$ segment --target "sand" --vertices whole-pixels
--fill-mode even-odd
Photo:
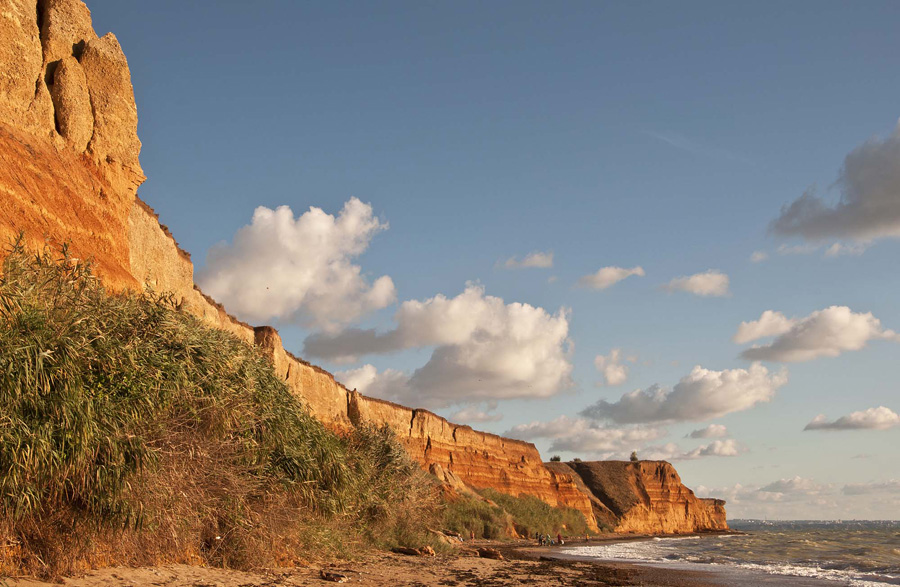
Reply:
[[[170,587],[265,587],[310,585],[327,586],[335,582],[322,578],[322,573],[344,579],[347,584],[366,586],[386,586],[397,585],[431,587],[470,586],[498,587],[512,585],[559,586],[628,586],[635,585],[669,587],[780,585],[834,585],[828,582],[806,581],[798,578],[709,572],[642,566],[613,562],[597,562],[567,557],[554,547],[534,547],[532,543],[523,541],[519,543],[478,541],[464,545],[450,553],[427,558],[383,552],[369,553],[354,561],[325,564],[312,564],[306,567],[249,572],[181,565],[135,568],[117,567],[97,570],[83,576],[64,579],[62,584],[71,587],[126,587],[147,586]],[[471,547],[486,546],[498,549],[504,555],[504,561],[472,556]],[[5,579],[9,587],[50,587],[51,584],[27,579]]]

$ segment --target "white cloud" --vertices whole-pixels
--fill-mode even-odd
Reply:
[[[869,247],[870,243],[857,242],[855,243],[844,243],[836,242],[826,249],[825,254],[826,257],[848,256],[858,256],[863,254]]]
[[[684,437],[687,438],[698,439],[715,438],[722,438],[729,434],[725,425],[712,424],[704,428],[695,430]]]
[[[332,329],[352,322],[367,313],[387,306],[395,301],[395,287],[390,277],[382,276],[370,283],[364,278],[360,267],[350,261],[365,251],[374,235],[388,227],[374,216],[371,206],[353,197],[343,207],[337,218],[314,206],[296,219],[288,205],[273,209],[257,207],[250,224],[237,230],[232,244],[220,243],[211,248],[207,256],[207,267],[199,274],[198,281],[204,290],[240,317],[253,322],[259,322],[280,318],[319,328]]]
[[[687,453],[684,458],[699,458],[708,456],[727,457],[738,456],[742,450],[738,443],[733,439],[726,439],[724,440],[716,440],[709,444],[701,446]]]
[[[810,495],[821,492],[826,486],[821,485],[810,479],[794,476],[796,477],[781,479],[760,488],[759,491],[769,493]]]
[[[650,460],[692,460],[707,457],[735,457],[745,450],[733,439],[717,440],[709,444],[701,446],[687,452],[674,443],[668,443],[664,445],[647,447],[639,454],[639,458]]]
[[[834,485],[820,483],[812,479],[800,477],[780,479],[761,487],[736,484],[730,487],[710,488],[701,485],[696,488],[696,494],[700,497],[714,497],[726,499],[729,518],[782,519],[897,519],[900,515],[900,480],[846,484],[840,489]]]
[[[900,124],[886,140],[874,138],[853,150],[846,157],[838,181],[841,193],[840,200],[831,205],[810,190],[789,205],[783,207],[779,216],[770,224],[770,231],[781,236],[799,236],[809,241],[815,242],[833,238],[865,242],[880,238],[900,237]]]
[[[508,269],[537,268],[553,268],[554,254],[551,252],[532,252],[520,260],[516,257],[509,257],[502,265]]]
[[[768,370],[757,362],[748,369],[738,369],[714,371],[697,366],[669,391],[657,385],[624,394],[618,402],[612,403],[601,400],[590,406],[580,413],[586,417],[598,420],[607,419],[620,423],[639,423],[673,421],[700,421],[751,408],[759,403],[771,401],[776,390],[787,382],[787,371],[770,375]]]
[[[661,287],[669,292],[682,291],[705,297],[722,297],[730,295],[729,286],[729,277],[725,274],[719,271],[711,269],[705,272],[692,275],[675,278]]]
[[[755,263],[759,263],[768,259],[768,253],[761,251],[756,251],[751,254],[750,258],[751,262]]]
[[[553,439],[550,451],[563,451],[595,456],[602,459],[629,454],[633,450],[638,449],[646,443],[657,439],[664,435],[666,431],[653,427],[636,426],[618,427],[605,426],[582,418],[570,418],[565,415],[548,422],[535,422],[516,426],[505,432],[504,436],[530,441],[543,438]]]
[[[488,402],[487,409],[482,411],[473,406],[468,406],[456,412],[449,417],[450,422],[469,423],[477,423],[496,422],[503,419],[503,415],[499,413],[492,413],[497,407],[497,402]]]
[[[629,368],[622,363],[621,349],[616,348],[611,350],[609,356],[597,355],[595,358],[594,363],[597,370],[603,374],[606,384],[612,386],[620,385],[627,380]],[[628,360],[635,362],[630,356]]]
[[[778,254],[783,256],[790,255],[808,255],[817,252],[821,247],[820,245],[804,244],[791,245],[783,244],[777,248]]]
[[[820,414],[807,425],[803,430],[853,430],[857,429],[884,430],[895,427],[900,426],[900,415],[886,407],[882,406],[856,412],[841,417],[834,421],[828,421],[824,414]]]
[[[349,389],[364,392],[374,397],[390,397],[396,388],[406,388],[408,384],[408,376],[401,371],[390,369],[385,370],[379,373],[376,367],[369,363],[358,368],[344,371],[338,371],[334,373],[335,379]]]
[[[757,322],[741,323],[734,341],[747,341],[757,334],[761,336],[778,335],[771,343],[744,350],[741,354],[744,359],[786,362],[801,362],[823,357],[835,357],[846,351],[860,350],[871,340],[887,340],[900,341],[900,337],[891,330],[884,329],[879,320],[870,313],[856,313],[846,306],[833,306],[814,312],[802,319],[788,319],[778,312],[765,312]]]
[[[797,321],[794,319],[788,319],[780,312],[765,310],[758,320],[749,322],[742,322],[732,339],[734,343],[742,344],[767,337],[780,335],[789,331]]]
[[[585,287],[597,290],[604,290],[631,276],[644,276],[645,273],[642,267],[638,266],[629,269],[613,266],[602,268],[595,273],[583,276],[578,281],[577,285],[581,287]]]
[[[891,480],[886,482],[853,483],[845,485],[842,489],[843,495],[868,495],[884,493],[900,493],[900,480]]]
[[[310,355],[336,358],[371,353],[385,353],[407,348],[436,347],[427,363],[407,376],[403,385],[392,373],[390,389],[381,384],[381,374],[376,375],[360,392],[409,405],[437,408],[460,404],[501,399],[549,397],[571,386],[572,365],[569,361],[568,314],[564,308],[553,315],[541,308],[519,303],[505,303],[501,298],[485,295],[482,286],[469,284],[464,292],[452,299],[439,295],[424,301],[408,301],[403,303],[395,315],[397,329],[383,334],[368,330],[350,330],[333,336],[319,335],[306,339],[305,352]]]

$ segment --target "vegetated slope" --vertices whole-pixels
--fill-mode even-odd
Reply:
[[[615,530],[619,532],[630,532],[662,534],[728,530],[723,500],[697,498],[691,490],[683,485],[677,472],[670,463],[663,461],[604,461],[586,462],[574,461],[567,463],[549,463],[549,467],[555,470],[570,471],[577,475],[594,498],[595,511],[608,512],[604,517],[613,516]]]
[[[107,293],[86,265],[64,255],[28,254],[18,244],[4,262],[0,286],[0,544],[0,574],[11,572],[52,576],[107,562],[147,564],[176,561],[243,567],[291,563],[312,547],[324,555],[353,543],[421,543],[423,530],[437,515],[435,486],[387,431],[363,426],[339,437],[316,421],[276,375],[271,365],[257,349],[174,308],[166,296]]]
[[[178,247],[173,237],[136,193],[144,178],[139,159],[141,144],[137,134],[137,109],[126,57],[114,34],[96,35],[87,6],[79,0],[0,0],[0,229],[0,244],[21,233],[30,247],[41,247],[45,242],[68,243],[73,257],[93,260],[95,272],[107,288],[140,290],[146,286],[171,294],[175,303],[207,324],[226,331],[251,344],[256,344],[272,361],[277,374],[307,406],[311,414],[333,430],[349,430],[358,425],[390,425],[409,453],[426,470],[437,463],[474,487],[489,487],[515,495],[535,495],[550,504],[577,507],[593,522],[590,503],[564,476],[553,476],[544,468],[535,446],[455,425],[429,412],[382,402],[345,389],[331,374],[289,354],[274,329],[245,325],[227,314],[227,310],[195,288],[191,257]]]

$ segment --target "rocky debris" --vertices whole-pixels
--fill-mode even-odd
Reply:
[[[504,560],[502,553],[496,549],[487,547],[481,547],[477,549],[478,556],[482,558],[488,558],[498,560]]]
[[[437,555],[431,546],[426,545],[420,548],[400,547],[396,547],[392,549],[392,552],[409,556],[426,556],[433,557]]]
[[[79,62],[73,57],[65,57],[56,66],[53,76],[53,82],[50,92],[54,106],[56,119],[56,127],[61,136],[67,139],[76,152],[80,153],[85,151],[93,134],[94,122],[86,76]]]
[[[341,583],[347,582],[350,578],[346,575],[329,571],[323,570],[320,571],[320,578],[323,580]]]

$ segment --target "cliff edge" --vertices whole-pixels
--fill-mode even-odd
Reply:
[[[172,293],[182,309],[260,349],[270,358],[277,373],[318,419],[336,429],[367,423],[390,425],[414,458],[427,470],[446,472],[476,488],[492,488],[512,495],[531,494],[550,504],[578,508],[595,529],[597,520],[616,520],[620,528],[652,527],[663,533],[693,531],[702,526],[700,514],[679,514],[664,500],[680,503],[662,480],[678,474],[665,472],[654,486],[651,472],[622,470],[633,483],[644,509],[635,504],[618,514],[593,490],[599,486],[579,468],[545,467],[534,445],[458,426],[428,411],[412,409],[365,396],[338,383],[330,373],[286,352],[277,331],[265,326],[255,328],[236,319],[195,286],[190,255],[181,249],[150,207],[136,196],[144,177],[139,161],[141,143],[137,134],[137,112],[127,59],[112,32],[100,37],[92,29],[90,10],[79,0],[0,0],[0,241],[7,243],[21,233],[30,247],[67,243],[74,257],[93,260],[97,276],[112,290],[151,288]],[[682,502],[701,503],[678,482]]]
[[[691,490],[684,486],[675,468],[666,461],[600,461],[594,462],[545,463],[552,471],[575,476],[580,489],[588,492],[598,521],[618,532],[651,534],[673,534],[728,530],[723,500],[697,498]]]

